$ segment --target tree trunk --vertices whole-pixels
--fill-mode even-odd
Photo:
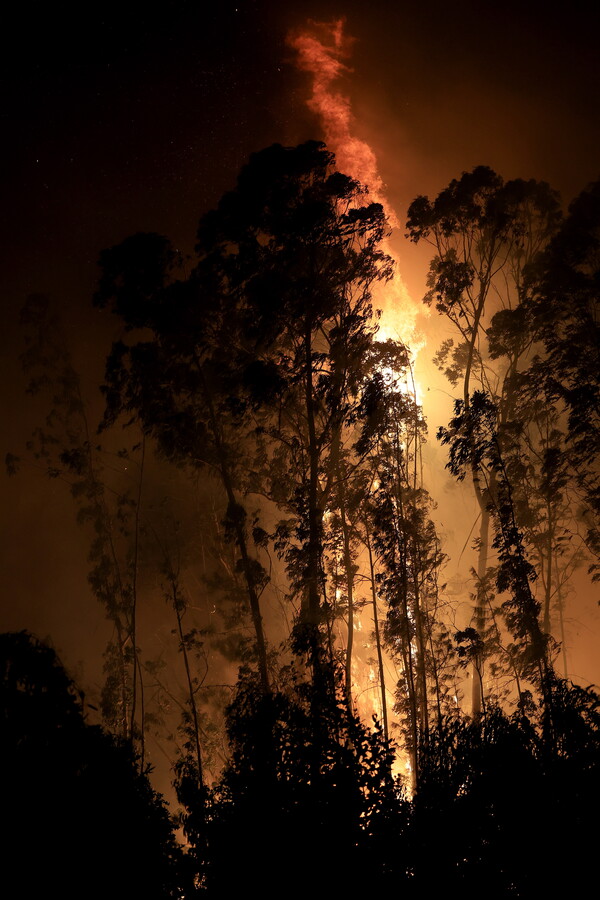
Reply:
[[[234,515],[234,529],[247,588],[251,615],[256,637],[256,645],[260,678],[262,687],[266,694],[270,691],[268,672],[266,644],[260,606],[259,598],[248,552],[244,525],[239,516]],[[235,510],[239,505],[236,499],[229,467],[228,455],[223,442],[214,406],[201,361],[196,358],[196,364],[201,377],[205,401],[207,405],[215,447],[217,454],[220,473],[230,509]]]
[[[345,668],[346,686],[346,697],[349,710],[352,710],[352,659],[354,636],[354,568],[351,550],[350,530],[346,515],[346,492],[344,474],[341,464],[337,469],[338,479],[338,491],[343,543],[344,566],[345,570],[348,610],[347,627],[348,629]]]
[[[305,399],[308,433],[309,476],[308,493],[308,536],[307,583],[307,617],[310,624],[317,627],[319,622],[322,516],[318,502],[319,449],[317,444],[313,389],[312,344],[312,328],[309,320],[306,326],[304,338],[305,344]]]
[[[476,598],[474,612],[474,626],[481,639],[485,632],[486,610],[486,582],[489,545],[490,513],[480,499],[481,513],[479,536],[479,547],[477,569],[477,579]],[[482,654],[478,652],[473,662],[472,671],[472,686],[471,711],[474,719],[480,717],[482,710],[482,704],[484,695],[483,680],[483,661]]]
[[[547,503],[548,527],[548,539],[547,552],[548,556],[547,561],[546,578],[544,602],[543,632],[548,635],[551,633],[551,619],[550,610],[552,591],[552,572],[554,527],[551,503]]]
[[[131,636],[133,652],[132,694],[130,731],[132,740],[135,740],[137,696],[137,683],[139,677],[140,693],[140,704],[142,712],[140,726],[140,750],[142,771],[145,753],[144,688],[142,671],[139,663],[137,641],[137,594],[139,547],[140,516],[145,458],[145,437],[142,433],[141,446],[141,456],[138,489],[135,512],[134,549],[132,580]]]
[[[374,563],[368,527],[365,522],[365,541],[368,552],[369,560],[370,580],[373,610],[374,631],[376,644],[379,677],[381,696],[381,701],[383,728],[385,741],[389,742],[389,734],[385,678],[382,645],[379,625],[375,576]]]

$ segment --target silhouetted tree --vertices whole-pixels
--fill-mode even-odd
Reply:
[[[379,730],[371,732],[347,709],[341,668],[335,693],[305,680],[292,668],[282,689],[265,696],[252,673],[242,673],[226,718],[232,758],[213,791],[207,817],[207,852],[199,861],[209,895],[220,896],[242,893],[250,878],[262,897],[274,898],[284,893],[328,896],[331,891],[362,891],[383,882],[386,871],[395,870],[395,859],[381,852],[383,846],[390,851],[406,817],[406,805],[390,772],[390,751]],[[196,846],[192,802],[192,816],[185,820],[186,833]]]
[[[131,748],[95,726],[86,725],[79,695],[53,650],[25,632],[0,634],[0,770],[3,825],[2,852],[2,886],[7,896],[38,897],[46,893],[66,898],[113,896],[119,898],[180,898],[186,882],[184,855],[176,842],[166,808],[149,783],[147,773],[138,773]]]
[[[205,468],[217,472],[227,497],[226,529],[240,551],[237,563],[245,579],[250,613],[255,631],[257,658],[264,690],[269,690],[267,651],[259,599],[267,578],[259,562],[250,555],[245,509],[240,500],[240,437],[243,430],[244,408],[235,402],[236,388],[230,389],[233,376],[231,349],[236,320],[228,319],[222,287],[211,267],[200,265],[186,281],[177,280],[177,256],[165,237],[138,234],[101,254],[102,273],[95,301],[100,306],[108,305],[121,317],[128,332],[144,329],[152,335],[130,343],[116,342],[108,361],[106,377],[107,423],[124,412],[137,416],[145,432],[155,438],[165,458],[192,469]]]
[[[387,225],[380,205],[369,204],[363,188],[350,178],[334,171],[334,157],[320,144],[311,142],[296,148],[273,147],[255,156],[240,178],[237,190],[224,198],[215,214],[206,219],[200,234],[215,239],[226,249],[222,264],[232,296],[239,301],[246,355],[245,377],[254,390],[258,419],[260,490],[268,495],[286,516],[276,531],[277,548],[286,562],[293,596],[300,604],[298,628],[316,675],[320,631],[330,629],[331,611],[325,587],[325,518],[336,509],[343,547],[347,618],[353,615],[352,549],[346,508],[345,484],[353,422],[369,360],[369,347],[375,333],[371,304],[371,285],[390,276],[390,262],[379,246]],[[351,636],[346,657],[351,660]]]
[[[530,677],[541,691],[547,703],[551,704],[551,655],[548,635],[543,634],[539,620],[540,603],[534,596],[531,586],[537,575],[528,559],[522,533],[516,518],[513,489],[506,467],[499,435],[498,408],[486,393],[475,391],[467,410],[460,399],[455,402],[455,415],[447,428],[439,429],[442,442],[449,445],[449,469],[461,481],[474,464],[493,474],[495,485],[494,497],[487,504],[494,526],[493,546],[497,553],[496,585],[499,591],[509,594],[502,604],[505,621],[515,643],[508,650],[517,681],[518,695],[522,694],[519,677]]]
[[[411,822],[407,835],[415,895],[441,890],[475,900],[483,891],[492,898],[557,896],[566,893],[584,893],[597,876],[594,831],[588,824],[600,796],[600,711],[598,695],[556,679],[552,685],[554,701],[551,712],[531,706],[509,716],[492,704],[478,721],[455,720],[432,732],[429,744],[421,757],[420,789],[413,802]],[[444,838],[436,844],[436,865],[431,865],[431,829]]]
[[[26,331],[26,348],[21,357],[24,371],[29,378],[28,393],[46,397],[50,405],[44,424],[35,428],[27,445],[27,461],[42,470],[49,478],[65,480],[78,509],[77,521],[91,530],[88,583],[114,627],[114,633],[105,652],[105,681],[102,692],[102,709],[106,724],[121,737],[139,742],[142,762],[144,755],[144,686],[139,660],[138,633],[138,611],[141,510],[145,450],[144,439],[111,454],[97,442],[96,427],[90,418],[80,379],[64,336],[61,322],[50,300],[43,295],[31,295],[21,311],[21,321]],[[7,458],[8,474],[15,474],[23,460],[10,453]],[[125,474],[128,468],[135,473],[133,480]],[[112,477],[106,475],[110,466]]]
[[[397,685],[395,710],[400,715],[406,746],[410,753],[413,787],[418,777],[418,756],[420,748],[427,743],[431,717],[448,713],[448,670],[453,648],[449,635],[441,621],[438,576],[444,559],[430,514],[430,499],[421,482],[420,467],[421,444],[424,439],[425,421],[414,396],[402,386],[409,360],[404,353],[393,358],[394,345],[382,344],[378,348],[385,363],[365,391],[361,412],[361,432],[357,446],[366,453],[371,474],[371,487],[364,503],[364,525],[371,535],[377,559],[377,586],[386,607],[385,640],[390,656],[399,663],[401,675]]]
[[[431,263],[428,282],[430,289],[423,300],[452,322],[457,334],[457,342],[452,338],[444,342],[436,358],[453,384],[461,383],[461,407],[465,423],[469,422],[473,388],[488,395],[497,408],[498,432],[511,419],[515,399],[513,377],[520,360],[532,342],[528,330],[516,328],[507,367],[500,371],[490,368],[486,336],[490,315],[501,308],[509,312],[523,301],[523,269],[552,236],[561,218],[557,195],[543,182],[515,180],[506,182],[488,167],[480,166],[456,179],[432,201],[422,196],[413,201],[408,212],[408,234],[413,241],[427,240],[437,252]],[[490,509],[496,494],[496,469],[487,467],[486,460],[476,445],[470,445],[468,466],[480,513],[474,626],[481,638],[485,636],[489,578]],[[475,716],[481,712],[483,659],[480,651],[473,656],[473,682],[472,709]]]
[[[571,204],[567,216],[556,234],[528,271],[526,285],[527,295],[526,310],[535,338],[543,344],[544,352],[537,355],[526,373],[523,390],[528,397],[542,395],[546,404],[566,412],[569,426],[561,462],[565,465],[581,496],[581,516],[587,529],[587,547],[597,558],[600,553],[598,518],[600,511],[600,485],[597,465],[600,449],[599,323],[598,306],[600,291],[600,182],[596,182],[583,191]],[[598,564],[591,568],[598,579]]]

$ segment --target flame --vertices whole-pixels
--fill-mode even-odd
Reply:
[[[299,68],[312,76],[312,95],[307,102],[308,107],[321,118],[326,143],[334,150],[340,170],[366,185],[373,200],[382,203],[388,215],[390,211],[386,207],[383,182],[379,174],[375,153],[367,143],[353,135],[353,117],[349,98],[344,96],[333,88],[333,82],[352,71],[342,60],[349,57],[353,40],[343,34],[344,20],[340,19],[328,24],[310,22],[311,31],[323,33],[323,41],[309,30],[290,35],[287,40],[297,54]],[[389,224],[398,225],[395,216]]]
[[[325,143],[335,154],[338,169],[354,179],[367,189],[366,202],[377,202],[381,204],[391,229],[399,227],[398,217],[386,193],[386,188],[380,173],[376,153],[370,144],[355,133],[355,120],[350,99],[336,87],[336,83],[353,72],[348,64],[354,39],[344,33],[344,18],[328,23],[309,22],[305,28],[288,34],[287,42],[296,54],[297,67],[311,76],[312,92],[307,101],[308,108],[319,118]],[[390,235],[385,238],[381,249],[394,260],[394,276],[387,284],[379,283],[374,291],[374,303],[381,311],[377,338],[382,341],[390,339],[401,341],[409,350],[410,365],[406,373],[384,370],[383,375],[393,390],[409,393],[421,403],[420,390],[414,376],[414,365],[417,353],[424,345],[424,338],[416,334],[415,325],[419,307],[410,296],[401,276],[398,255],[393,247]],[[381,684],[372,664],[369,639],[359,639],[364,627],[361,610],[355,610],[354,625],[357,639],[352,667],[353,698],[359,713],[366,722],[374,716],[381,717]],[[409,753],[397,746],[394,774],[401,774],[408,787],[413,777]],[[393,694],[386,688],[388,711],[393,708]]]
[[[386,194],[384,183],[379,172],[376,154],[370,144],[355,135],[355,121],[349,97],[337,90],[333,83],[353,72],[346,62],[350,55],[354,39],[344,33],[344,18],[328,23],[309,22],[304,30],[293,32],[288,35],[288,44],[296,51],[298,68],[312,76],[312,94],[307,102],[308,108],[320,118],[326,144],[335,154],[339,169],[359,182],[368,189],[369,201],[381,203],[391,228],[397,228],[399,223],[396,213]],[[385,237],[382,248],[395,262],[395,275],[391,281],[377,286],[374,299],[381,312],[378,336],[380,340],[395,339],[410,347],[412,362],[425,341],[415,333],[415,324],[418,307],[409,294],[399,272],[399,261],[389,237]]]

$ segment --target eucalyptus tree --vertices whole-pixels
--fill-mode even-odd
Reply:
[[[526,368],[520,370],[515,366],[510,385],[513,401],[511,419],[503,424],[502,436],[504,461],[511,483],[516,519],[537,562],[536,569],[543,586],[543,631],[551,634],[551,607],[556,585],[554,574],[555,564],[564,554],[572,519],[572,511],[567,491],[566,460],[564,452],[564,416],[539,393],[532,393]],[[516,342],[522,344],[526,333],[534,337],[526,315],[525,304],[513,310],[503,310],[495,315],[487,332],[490,358],[501,363],[515,354],[514,347]],[[532,352],[536,349],[532,341]]]
[[[479,509],[478,557],[474,617],[475,629],[481,638],[486,630],[486,609],[488,602],[491,508],[497,497],[497,469],[475,445],[475,430],[469,429],[473,392],[484,392],[491,400],[497,412],[497,431],[501,431],[513,419],[515,399],[514,379],[524,357],[530,350],[533,338],[528,329],[514,329],[514,341],[502,367],[491,367],[486,334],[493,313],[516,311],[523,300],[524,270],[533,257],[544,247],[556,229],[561,216],[556,194],[543,182],[515,180],[506,182],[489,168],[481,166],[455,180],[432,201],[420,196],[410,206],[408,216],[408,234],[413,241],[427,240],[435,249],[428,280],[429,290],[424,300],[452,323],[457,336],[444,342],[436,358],[453,384],[461,386],[461,397],[456,401],[453,437],[459,422],[466,430],[468,459],[466,463]],[[480,650],[474,654],[472,704],[474,716],[481,712],[483,658]]]
[[[456,400],[455,414],[448,427],[440,429],[442,442],[449,445],[449,468],[454,476],[462,481],[473,464],[483,467],[494,476],[494,495],[488,506],[494,527],[493,547],[497,554],[498,561],[495,578],[498,591],[508,594],[501,607],[507,627],[514,641],[507,651],[521,704],[525,695],[521,679],[526,678],[538,688],[547,706],[551,707],[554,679],[548,635],[543,633],[539,619],[541,604],[534,595],[532,585],[538,575],[528,558],[522,531],[517,520],[513,491],[500,434],[498,409],[485,391],[474,391],[468,411]]]
[[[566,414],[568,425],[563,453],[560,460],[579,496],[580,517],[585,525],[587,549],[597,558],[600,554],[600,478],[598,472],[598,459],[600,455],[600,385],[598,380],[600,344],[599,306],[600,284],[600,182],[594,182],[572,202],[559,230],[528,270],[526,288],[526,308],[533,333],[544,349],[534,357],[525,375],[523,391],[526,397],[542,396],[546,404]],[[595,579],[600,578],[598,563],[590,567]]]
[[[3,842],[3,888],[8,895],[36,896],[38,875],[42,870],[47,888],[63,898],[109,895],[116,898],[139,896],[164,900],[190,896],[193,890],[184,857],[163,799],[153,790],[130,745],[86,720],[80,687],[72,682],[53,649],[24,632],[0,634],[0,757],[1,761],[0,786],[6,807],[3,814],[7,827]]]
[[[430,514],[431,502],[420,478],[420,453],[426,425],[416,398],[401,387],[409,365],[406,350],[388,342],[378,347],[387,363],[372,380],[364,395],[361,419],[361,435],[356,447],[366,453],[372,480],[363,516],[363,529],[370,557],[375,550],[377,589],[386,606],[384,634],[387,650],[399,666],[401,674],[396,689],[396,710],[400,718],[407,748],[410,752],[413,786],[417,787],[420,750],[427,745],[430,729],[435,724],[441,727],[443,720],[456,709],[456,702],[449,702],[449,677],[454,655],[452,641],[442,620],[439,575],[444,559]]]
[[[194,269],[183,278],[176,253],[167,240],[157,235],[138,235],[101,254],[102,275],[96,303],[111,306],[137,340],[117,343],[108,362],[106,391],[110,418],[123,409],[139,417],[146,432],[156,437],[165,456],[182,464],[210,468],[219,474],[228,500],[226,526],[237,545],[255,630],[258,664],[264,689],[268,689],[268,662],[259,598],[267,580],[265,570],[249,552],[249,540],[268,541],[268,533],[256,522],[249,526],[242,498],[252,491],[266,496],[285,516],[276,531],[276,547],[286,561],[292,592],[300,607],[294,640],[307,652],[315,674],[328,618],[323,566],[324,519],[335,505],[343,502],[345,453],[351,441],[353,416],[359,403],[368,352],[376,328],[371,305],[371,285],[391,276],[391,261],[379,248],[387,227],[382,206],[370,203],[360,184],[334,170],[334,158],[321,143],[312,142],[293,148],[274,146],[252,156],[233,189],[200,221]]]
[[[100,263],[102,271],[95,303],[110,307],[124,322],[126,340],[116,342],[108,359],[104,390],[107,401],[105,421],[109,424],[124,412],[138,419],[145,433],[155,438],[164,457],[178,465],[214,471],[220,479],[227,501],[225,529],[239,548],[236,563],[245,580],[249,609],[255,633],[256,654],[263,690],[269,689],[266,641],[260,609],[260,595],[267,579],[263,569],[250,552],[245,509],[239,498],[240,436],[245,416],[230,389],[233,377],[227,329],[234,321],[227,324],[222,292],[209,265],[198,266],[188,279],[178,279],[178,256],[167,239],[155,234],[137,234],[101,254]]]
[[[14,474],[25,460],[42,471],[50,478],[66,482],[78,509],[77,516],[79,524],[90,527],[92,534],[88,558],[90,565],[88,580],[94,596],[101,603],[114,630],[104,655],[105,680],[101,699],[103,716],[107,725],[122,738],[139,742],[142,766],[144,762],[144,683],[139,661],[138,631],[139,605],[139,574],[142,546],[141,515],[145,446],[138,432],[128,446],[111,453],[99,443],[94,422],[59,317],[51,300],[43,295],[31,295],[21,311],[21,322],[25,330],[26,349],[21,357],[24,371],[29,378],[28,393],[42,396],[50,404],[45,421],[35,428],[27,445],[25,459],[9,453],[6,459],[9,474]]]
[[[286,563],[293,598],[300,604],[295,639],[307,654],[316,675],[323,636],[330,626],[330,613],[325,582],[325,520],[336,508],[344,538],[347,593],[352,593],[352,567],[345,495],[354,418],[367,372],[368,352],[376,330],[371,303],[372,284],[391,276],[391,262],[379,248],[387,227],[382,206],[370,203],[360,184],[334,170],[334,157],[320,144],[312,142],[296,148],[273,147],[253,157],[241,176],[236,191],[226,195],[215,214],[206,219],[201,236],[222,247],[220,261],[230,292],[238,298],[238,313],[241,318],[239,357],[243,383],[248,384],[256,418],[258,485],[285,515],[276,531],[276,546]]]

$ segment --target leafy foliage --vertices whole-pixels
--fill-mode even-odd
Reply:
[[[380,878],[389,867],[375,850],[401,827],[407,809],[390,771],[391,754],[378,729],[372,732],[347,710],[340,674],[337,690],[323,689],[302,680],[292,667],[285,688],[265,696],[251,673],[242,674],[227,714],[231,758],[221,780],[212,791],[207,813],[207,857],[199,860],[208,889],[218,895],[242,891],[250,870],[256,872],[265,896],[274,897],[293,876],[295,891],[315,890],[324,895],[330,890],[366,888],[371,883],[373,862],[383,865]],[[351,854],[353,862],[347,868],[339,863]],[[236,866],[231,866],[231,848],[236,847]],[[187,834],[198,839],[192,823]],[[268,847],[268,863],[263,860]]]
[[[7,843],[11,877],[22,878],[32,860],[48,872],[47,885],[65,897],[82,895],[82,871],[100,871],[93,888],[113,896],[234,896],[253,888],[264,895],[399,892],[410,898],[441,891],[467,897],[533,897],[568,888],[570,859],[590,878],[595,850],[585,827],[600,799],[600,702],[594,691],[577,688],[555,676],[552,616],[563,611],[561,591],[583,552],[569,548],[580,513],[590,551],[598,550],[597,388],[598,184],[582,194],[562,221],[557,197],[544,182],[508,181],[482,166],[454,181],[433,201],[419,196],[409,208],[408,236],[434,245],[425,303],[447,318],[454,330],[435,358],[458,393],[450,423],[438,431],[454,478],[471,480],[480,515],[471,622],[458,629],[441,574],[445,563],[420,462],[427,427],[413,390],[409,351],[394,341],[378,341],[372,289],[392,276],[392,262],[381,249],[388,223],[359,183],[337,171],[325,145],[310,142],[291,149],[275,145],[253,156],[230,192],[200,222],[191,269],[165,237],[140,233],[103,252],[96,304],[116,312],[123,330],[106,363],[104,432],[123,422],[141,427],[143,441],[115,454],[122,465],[144,455],[145,441],[202,487],[200,502],[212,502],[207,474],[216,476],[216,503],[199,538],[215,561],[196,582],[212,606],[204,622],[195,615],[175,523],[166,539],[154,533],[154,567],[171,615],[185,699],[170,695],[160,660],[142,662],[136,626],[141,490],[109,490],[74,367],[46,301],[32,297],[23,315],[33,337],[24,358],[33,391],[48,391],[51,414],[29,443],[29,455],[50,477],[68,481],[82,523],[92,527],[90,584],[115,628],[106,656],[103,715],[122,742],[86,725],[77,693],[52,652],[26,634],[0,636],[3,786],[12,818]],[[161,707],[145,708],[143,670],[158,695],[174,700],[182,716],[173,733],[175,782],[189,854],[177,847],[164,807],[145,779],[146,765],[130,748]],[[412,799],[392,770],[400,758],[389,739],[384,651],[395,668],[394,705],[403,751],[410,759]],[[369,669],[383,717],[366,726],[354,672],[358,659]],[[264,610],[279,602],[287,623],[281,644],[265,632]],[[462,712],[461,670],[473,671],[472,716]],[[207,678],[215,657],[239,674],[217,684]],[[367,609],[375,629],[367,640],[358,638]],[[15,474],[21,461],[9,453],[7,471]]]
[[[4,824],[3,853],[3,885],[11,893],[37,897],[42,872],[45,888],[65,898],[75,898],[85,894],[95,896],[171,898],[181,897],[185,880],[183,855],[175,840],[169,817],[161,798],[152,790],[146,773],[139,774],[131,749],[98,728],[85,723],[80,697],[52,649],[25,632],[0,635],[0,715],[2,722],[0,750]]]

